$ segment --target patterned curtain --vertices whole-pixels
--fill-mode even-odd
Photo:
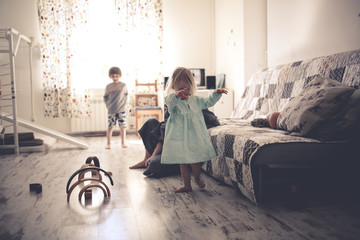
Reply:
[[[163,33],[163,23],[162,0],[115,0],[116,14],[118,25],[119,52],[120,56],[126,56],[126,60],[124,68],[126,68],[128,73],[128,78],[133,86],[129,88],[133,88],[136,79],[141,83],[153,82],[158,79],[158,89],[162,89],[160,87],[163,83],[163,68],[162,55]]]
[[[38,14],[40,23],[41,39],[42,73],[44,100],[44,115],[47,117],[89,117],[90,113],[89,111],[90,101],[89,96],[84,89],[75,88],[72,73],[74,66],[73,58],[76,53],[76,48],[79,43],[74,39],[73,34],[77,29],[83,28],[86,24],[88,16],[88,0],[38,0]]]

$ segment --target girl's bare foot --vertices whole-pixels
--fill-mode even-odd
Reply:
[[[198,188],[204,188],[205,187],[205,183],[200,179],[195,179],[196,184],[200,187]]]
[[[175,193],[187,192],[191,192],[192,190],[192,188],[190,187],[184,187],[186,186],[179,188],[175,190]]]
[[[105,149],[108,149],[106,150],[111,149],[110,144],[108,144]]]
[[[127,148],[128,146],[124,144],[122,144],[122,148]]]
[[[145,160],[141,161],[134,165],[129,167],[129,169],[135,169],[142,168],[146,168],[145,164]]]

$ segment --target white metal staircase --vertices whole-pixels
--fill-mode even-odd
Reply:
[[[9,28],[4,29],[0,29],[0,141],[4,141],[4,132],[10,131],[13,135],[14,139],[14,144],[10,145],[6,145],[3,143],[0,148],[13,148],[18,155],[20,151],[18,135],[18,126],[20,126],[67,142],[75,145],[81,148],[89,148],[86,143],[75,138],[67,135],[28,121],[17,118],[16,88],[15,73],[15,58],[21,42],[24,41],[32,48],[32,40],[16,31],[15,29]],[[31,67],[31,60],[30,62],[30,69]]]

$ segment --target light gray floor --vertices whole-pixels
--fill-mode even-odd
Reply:
[[[181,185],[181,177],[177,176],[158,179],[147,178],[142,174],[143,170],[129,170],[128,166],[142,160],[144,153],[141,141],[133,135],[127,135],[128,149],[121,149],[120,137],[114,137],[114,143],[111,150],[105,150],[105,137],[82,138],[91,145],[88,150],[82,150],[62,142],[56,142],[48,151],[39,153],[23,153],[18,157],[14,155],[0,155],[0,177],[1,181],[0,192],[0,239],[73,239],[234,239],[357,239],[360,234],[360,204],[349,203],[319,204],[299,210],[292,210],[280,202],[256,206],[230,187],[226,186],[203,174],[206,188],[201,190],[193,184],[193,193],[174,194],[174,189]],[[105,176],[104,181],[109,185],[112,197],[104,202],[102,192],[95,188],[91,204],[85,204],[84,200],[78,202],[78,194],[80,187],[75,189],[68,204],[66,200],[66,184],[69,178],[85,161],[88,156],[98,156],[102,168],[113,173],[114,186],[110,186],[109,180]],[[29,192],[29,183],[40,182],[43,187],[43,193],[37,195]]]

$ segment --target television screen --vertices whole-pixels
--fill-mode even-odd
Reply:
[[[205,75],[205,69],[197,68],[190,68],[189,70],[192,72],[196,85],[199,88],[206,88]]]

